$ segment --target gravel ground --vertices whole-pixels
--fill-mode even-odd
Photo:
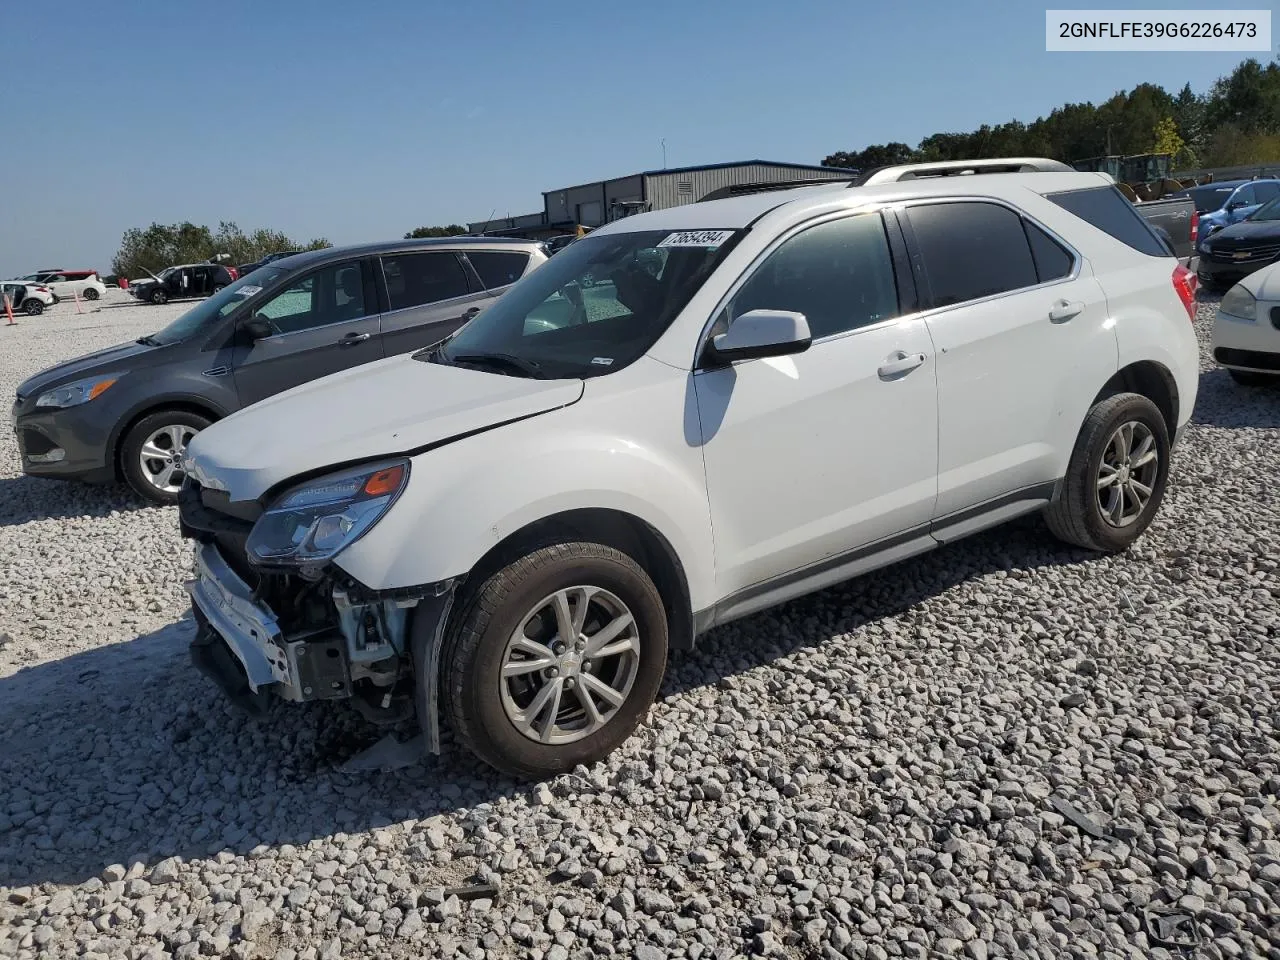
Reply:
[[[278,707],[264,724],[235,716],[184,659],[189,628],[179,587],[187,562],[171,510],[143,509],[124,492],[17,479],[11,437],[0,446],[0,771],[0,954],[24,957],[538,957],[927,957],[1280,957],[1280,483],[1280,390],[1242,389],[1206,360],[1195,423],[1178,452],[1163,514],[1128,555],[1101,559],[1058,546],[1032,519],[715,631],[694,654],[677,656],[648,723],[609,761],[531,788],[500,779],[447,742],[444,756],[397,772],[351,775],[340,764],[379,735],[345,709]],[[0,332],[0,389],[55,359],[145,333],[182,308],[107,307],[87,317],[61,312]],[[1198,326],[1206,335],[1215,305],[1203,303]],[[1161,944],[1189,937],[1196,950]]]

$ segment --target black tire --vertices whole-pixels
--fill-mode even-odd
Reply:
[[[1221,284],[1202,275],[1197,275],[1198,288],[1206,293],[1215,294],[1223,293],[1227,288]]]
[[[155,289],[150,296],[150,301],[155,305],[164,305],[167,301],[167,296],[164,290],[160,289]]]
[[[1102,400],[1091,409],[1080,431],[1057,497],[1043,512],[1046,522],[1053,535],[1070,544],[1107,553],[1124,551],[1146,530],[1159,508],[1167,482],[1171,449],[1167,425],[1158,408],[1146,397],[1132,393],[1119,393]],[[1152,437],[1158,459],[1150,497],[1135,518],[1121,527],[1108,522],[1099,503],[1099,478],[1104,457],[1116,432],[1121,426],[1132,422],[1143,425]]]
[[[1234,381],[1244,386],[1268,386],[1280,384],[1280,375],[1273,375],[1252,371],[1246,371],[1234,369],[1228,369],[1229,374]]]
[[[61,298],[55,293],[51,293],[52,299],[53,304],[55,305],[61,302]]]
[[[488,764],[518,779],[541,779],[598,761],[627,739],[644,718],[660,687],[667,656],[667,621],[662,599],[650,578],[632,558],[615,549],[594,543],[574,542],[541,547],[505,565],[463,595],[447,631],[440,663],[440,690],[443,709],[459,741]],[[627,696],[597,731],[569,743],[544,744],[521,733],[504,708],[502,667],[509,639],[531,609],[555,592],[579,585],[607,590],[624,603],[633,616],[639,651],[634,674]]]
[[[225,288],[225,284],[217,284],[212,287],[211,296],[216,295]]]
[[[84,290],[82,294],[83,298],[88,301],[96,301],[99,297],[99,293],[95,288],[89,287]]]
[[[120,445],[120,470],[127,483],[141,497],[157,504],[171,504],[176,502],[177,496],[176,490],[170,492],[160,489],[144,475],[140,459],[143,445],[153,434],[167,426],[190,428],[197,432],[209,426],[212,421],[203,415],[185,410],[161,410],[146,415],[129,429]]]
[[[38,316],[42,314],[44,309],[44,305],[42,301],[34,298],[28,298],[23,306],[24,312],[29,316]]]

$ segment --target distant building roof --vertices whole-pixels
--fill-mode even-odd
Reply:
[[[568,187],[563,187],[542,192],[545,195],[592,184],[624,179],[636,176],[650,176],[689,173],[710,170],[758,165],[788,168],[797,170],[853,174],[860,172],[855,169],[829,166],[802,164],[787,162],[755,159],[740,161],[686,166],[673,168],[653,169],[611,178],[589,181]]]

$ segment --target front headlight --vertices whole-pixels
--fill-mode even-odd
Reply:
[[[1233,318],[1252,322],[1256,321],[1257,304],[1255,296],[1241,285],[1236,283],[1223,297],[1219,309],[1221,314],[1226,314]]]
[[[41,393],[35,402],[38,408],[64,408],[80,405],[96,398],[117,382],[118,376],[101,376],[78,381]]]
[[[258,564],[307,565],[327,561],[359,538],[384,515],[407,485],[411,463],[406,458],[363,466],[318,478],[289,490],[269,507],[253,527],[246,544],[250,560]]]

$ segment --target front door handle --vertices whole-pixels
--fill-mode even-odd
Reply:
[[[350,333],[341,338],[338,342],[338,346],[351,346],[365,341],[370,338],[370,334],[366,332],[362,333]]]
[[[927,357],[923,353],[907,354],[903,351],[896,351],[887,358],[877,370],[879,377],[883,379],[892,379],[910,372],[924,363]]]
[[[1071,319],[1083,311],[1085,306],[1083,302],[1061,299],[1054,304],[1049,313],[1049,317],[1052,322],[1063,322]]]

